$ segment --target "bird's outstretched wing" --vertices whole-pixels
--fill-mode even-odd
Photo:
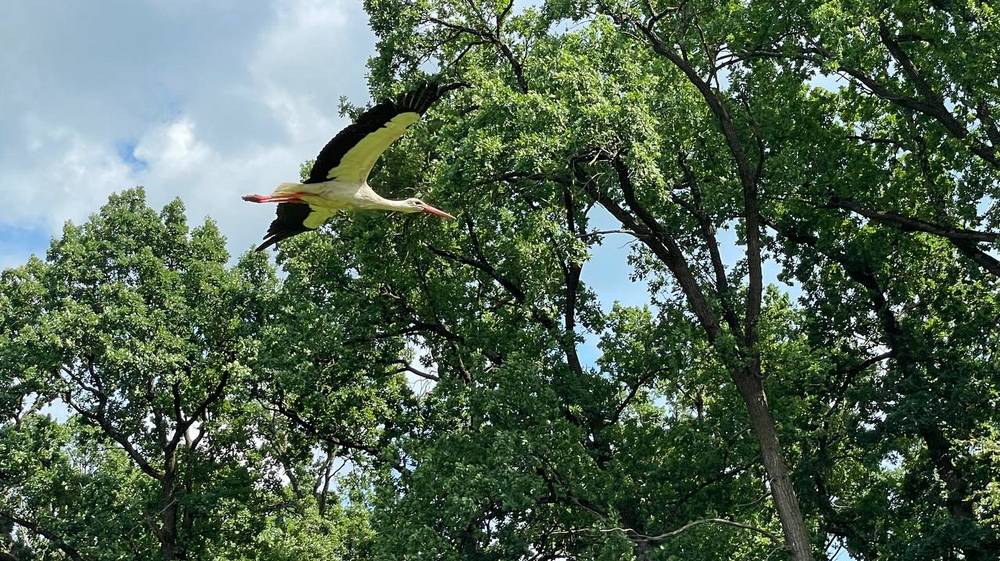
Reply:
[[[333,215],[335,211],[306,204],[298,203],[280,203],[277,207],[277,218],[271,223],[262,243],[255,250],[261,251],[282,240],[306,231],[317,229],[328,219]]]
[[[319,183],[335,179],[344,182],[361,183],[366,180],[374,164],[383,152],[397,139],[404,134],[408,126],[417,121],[424,112],[445,93],[466,85],[462,83],[445,84],[425,83],[420,87],[401,95],[394,101],[383,102],[366,111],[352,124],[341,131],[321,150],[305,183]]]

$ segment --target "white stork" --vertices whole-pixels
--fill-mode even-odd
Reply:
[[[286,238],[318,228],[339,210],[365,210],[376,209],[407,213],[423,212],[449,219],[453,216],[416,198],[397,200],[386,199],[375,192],[367,183],[368,176],[374,164],[385,150],[436,101],[446,92],[464,85],[460,83],[444,85],[425,83],[421,87],[401,95],[394,101],[381,103],[364,112],[355,122],[338,133],[319,153],[307,180],[302,183],[282,183],[269,195],[244,195],[243,200],[257,203],[278,202],[277,217],[271,224],[258,251],[262,250]]]

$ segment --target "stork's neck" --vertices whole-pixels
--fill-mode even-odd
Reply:
[[[382,210],[400,212],[404,212],[413,211],[413,207],[407,204],[405,200],[399,200],[387,199],[379,196],[377,200],[372,201],[373,208]]]
[[[413,212],[414,208],[406,203],[406,199],[400,200],[387,199],[381,196],[366,185],[360,194],[365,200],[364,208],[400,212]]]

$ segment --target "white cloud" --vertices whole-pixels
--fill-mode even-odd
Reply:
[[[365,25],[366,19],[357,2],[310,0],[291,0],[276,7],[275,23],[264,33],[249,68],[264,102],[282,123],[293,141],[318,143],[304,159],[311,158],[343,123],[337,113],[340,95],[348,95],[355,99],[367,97],[362,67],[373,50],[374,38]]]
[[[207,216],[214,218],[229,239],[231,251],[240,253],[260,237],[273,216],[274,208],[268,205],[251,205],[240,200],[240,195],[253,191],[267,192],[282,180],[294,180],[297,175],[299,155],[289,148],[282,146],[251,147],[235,155],[219,153],[197,136],[198,129],[185,117],[152,132],[139,143],[135,151],[136,156],[148,163],[146,170],[138,174],[152,204],[161,205],[179,195],[185,203],[192,221],[201,221]]]
[[[24,127],[27,150],[20,155],[19,161],[10,163],[5,161],[0,171],[0,185],[4,194],[5,210],[3,221],[18,226],[36,225],[46,227],[53,233],[57,232],[66,220],[78,221],[84,218],[112,192],[129,184],[129,168],[118,156],[112,147],[106,147],[71,129],[52,126],[29,118]]]
[[[195,138],[194,124],[187,116],[152,130],[134,150],[134,156],[155,169],[162,170],[167,174],[174,175],[192,170],[204,165],[211,151],[209,147]]]

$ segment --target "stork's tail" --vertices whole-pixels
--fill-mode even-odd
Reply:
[[[300,193],[309,192],[309,189],[307,185],[300,183],[281,183],[276,187],[272,193],[272,195],[277,196],[290,193]]]

